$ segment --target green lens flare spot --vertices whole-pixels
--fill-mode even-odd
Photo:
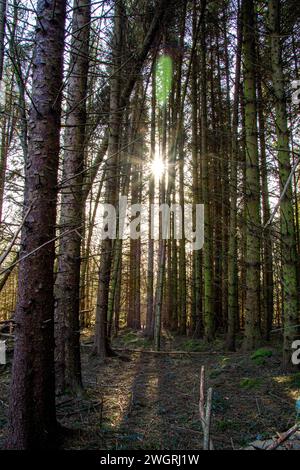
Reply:
[[[173,66],[171,57],[167,55],[162,55],[164,56],[159,57],[156,63],[156,70],[155,68],[156,76],[156,95],[157,101],[161,106],[165,105],[167,101],[171,91],[172,83],[172,78]]]

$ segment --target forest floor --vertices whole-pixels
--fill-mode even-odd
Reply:
[[[203,341],[176,337],[164,336],[162,351],[178,351],[174,353],[155,353],[149,352],[153,345],[140,334],[125,329],[113,344],[121,356],[107,359],[104,364],[100,364],[98,359],[91,355],[91,338],[85,334],[82,345],[82,359],[84,386],[85,390],[82,398],[60,397],[57,401],[57,415],[61,424],[72,431],[67,434],[62,445],[66,449],[91,449],[120,450],[124,449],[163,450],[196,450],[202,448],[202,431],[199,416],[199,379],[201,366],[205,365],[207,386],[213,387],[212,439],[215,449],[238,449],[258,439],[263,440],[289,429],[295,422],[295,400],[300,397],[300,373],[284,375],[280,366],[280,349],[274,344],[258,350],[254,354],[226,353],[222,350],[222,339],[218,339],[210,351]],[[10,364],[0,369],[0,447],[4,440],[7,417]]]

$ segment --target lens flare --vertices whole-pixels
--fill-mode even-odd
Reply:
[[[165,171],[165,164],[161,158],[156,157],[152,162],[151,165],[151,171],[155,178],[159,180],[163,175]]]

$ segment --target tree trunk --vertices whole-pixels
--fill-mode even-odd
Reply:
[[[237,230],[237,205],[238,183],[237,177],[238,175],[238,161],[239,157],[238,140],[238,117],[240,89],[241,62],[242,42],[242,33],[241,20],[240,5],[239,5],[237,21],[237,46],[235,72],[234,97],[233,103],[232,126],[232,143],[230,167],[230,206],[229,229],[228,264],[228,322],[226,344],[228,350],[235,351],[235,340],[236,326],[238,315],[239,302],[238,301],[238,253]]]
[[[135,330],[139,330],[141,328],[140,307],[140,273],[141,265],[140,267],[141,255],[141,238],[134,239],[130,238],[130,289],[129,308],[127,320],[127,326]],[[131,194],[131,205],[140,204],[141,190],[140,164],[135,163],[132,167]],[[136,154],[137,145],[134,145],[134,154],[133,159],[134,161],[142,157]],[[135,219],[138,214],[134,215],[133,219]]]
[[[80,353],[80,324],[79,320],[80,298],[80,270],[81,236],[83,232],[84,213],[82,193],[83,177],[86,117],[86,103],[89,45],[90,13],[90,0],[74,0],[73,7],[71,54],[70,65],[70,70],[67,94],[67,108],[66,129],[64,142],[65,148],[63,167],[63,180],[67,180],[62,189],[60,216],[60,234],[72,230],[72,232],[60,238],[58,264],[58,269],[55,286],[56,308],[55,312],[56,332],[56,382],[58,391],[63,392],[66,386],[71,393],[78,393],[82,387]]]
[[[260,55],[258,49],[257,53],[258,59],[257,84],[258,108],[259,138],[260,142],[261,170],[261,184],[263,220],[263,224],[264,228],[262,244],[263,244],[263,304],[262,329],[265,339],[270,341],[270,334],[272,327],[274,311],[273,280],[273,253],[272,232],[271,227],[266,225],[270,218],[270,205],[269,200],[268,177],[266,150],[265,131],[264,100],[262,88],[262,80],[260,66]]]
[[[105,203],[112,204],[115,208],[117,197],[117,170],[119,147],[119,138],[122,118],[120,110],[120,93],[121,79],[120,70],[122,49],[124,17],[124,9],[123,2],[116,2],[114,33],[112,53],[112,73],[110,89],[110,106],[109,129],[108,154],[106,164],[106,184]],[[109,291],[112,261],[113,259],[113,244],[111,239],[105,238],[101,244],[101,255],[99,273],[99,279],[96,314],[95,347],[95,351],[102,360],[107,356],[109,351],[108,344],[107,330]]]
[[[49,447],[53,442],[56,429],[54,375],[54,311],[53,288],[54,242],[50,242],[33,255],[20,262],[19,271],[18,297],[15,318],[16,323],[14,356],[10,396],[8,449],[36,449]],[[62,74],[62,65],[64,42],[64,28],[66,4],[65,0],[47,1],[39,0],[37,7],[38,20],[35,39],[32,98],[34,105],[31,109],[29,121],[29,158],[26,168],[25,203],[27,207],[31,206],[31,212],[22,230],[20,258],[54,238],[55,233],[58,159],[59,155],[59,139],[61,104]]]
[[[148,257],[147,280],[147,303],[146,326],[146,335],[153,339],[154,333],[153,311],[154,305],[154,295],[153,297],[154,289],[154,241],[152,237],[152,214],[151,207],[154,203],[155,189],[155,184],[154,175],[150,173],[149,184],[149,212],[148,245]],[[155,70],[152,71],[152,86],[151,109],[151,133],[150,140],[151,138],[150,161],[154,161],[155,157],[156,119],[156,89]]]
[[[197,77],[197,61],[196,58],[193,62],[192,75],[191,79],[192,93],[192,163],[193,185],[193,229],[195,232],[196,224],[196,212],[195,208],[196,204],[200,204],[201,198],[200,173],[199,150],[198,146],[200,140],[198,134],[198,100]],[[193,250],[193,272],[192,276],[193,280],[193,305],[191,323],[191,332],[195,337],[199,337],[202,331],[202,324],[203,320],[202,315],[202,251],[198,250]],[[193,28],[194,42],[196,39],[196,12],[194,12]]]
[[[157,351],[160,350],[161,340],[162,315],[164,291],[165,277],[166,246],[167,245],[164,233],[162,214],[160,212],[159,225],[159,237],[158,260],[158,269],[154,309],[155,313],[154,324],[154,337],[155,347]],[[167,116],[166,103],[164,103],[161,112],[162,117],[161,136],[162,141],[161,144],[162,161],[166,163],[167,128]],[[160,182],[159,183],[159,199],[160,205],[167,203],[165,183],[166,183],[165,174],[163,174]]]
[[[137,205],[141,205],[142,189],[141,173],[142,169],[142,157],[144,148],[144,137],[142,133],[142,127],[144,126],[143,107],[143,87],[138,83],[133,104],[135,109],[133,113],[132,122],[133,133],[131,139],[133,141],[139,140],[131,145],[130,159],[131,161],[131,206]],[[130,237],[130,278],[129,309],[127,319],[127,326],[138,331],[141,327],[141,308],[140,304],[141,298],[140,286],[141,282],[141,233],[142,227],[140,225],[136,227],[136,232],[140,232],[140,236],[136,238]],[[141,214],[138,210],[132,216],[132,221]]]
[[[161,23],[166,19],[166,10],[169,5],[169,0],[159,0],[155,15],[148,30],[139,53],[135,60],[134,67],[120,97],[119,92],[119,76],[120,72],[119,61],[120,57],[117,53],[119,46],[114,45],[114,50],[113,67],[115,71],[111,79],[110,123],[109,127],[110,131],[109,136],[107,166],[107,183],[106,202],[114,205],[115,197],[115,191],[114,182],[116,161],[116,157],[118,153],[118,141],[119,129],[122,115],[129,101],[130,96],[139,73],[155,38]],[[103,344],[103,338],[107,338],[107,313],[112,255],[112,247],[111,240],[107,239],[102,242],[99,275],[99,285],[97,299],[96,319],[95,342],[95,352],[102,358],[107,355],[107,345]],[[122,26],[116,24],[115,31]],[[120,1],[116,6],[121,10]],[[117,16],[115,21],[118,22]]]
[[[257,134],[257,113],[256,96],[255,63],[256,58],[255,49],[254,10],[254,4],[253,0],[243,0],[242,4],[243,32],[243,61],[244,83],[245,117],[246,172],[245,217],[246,215],[246,252],[245,256],[246,274],[245,326],[245,333],[243,345],[245,350],[249,350],[253,349],[257,346],[260,336],[259,324],[260,318],[260,204],[260,187]]]
[[[205,339],[209,342],[213,340],[215,332],[215,322],[213,304],[213,261],[212,257],[213,253],[213,245],[211,219],[211,204],[209,190],[209,169],[210,167],[207,144],[207,129],[208,125],[207,114],[207,92],[206,69],[206,29],[204,20],[201,29],[201,49],[200,53],[201,93],[201,148],[202,170],[202,194],[204,206],[204,214],[205,222],[203,265],[204,287],[203,319],[204,325],[204,331]]]
[[[186,273],[185,231],[184,216],[184,163],[183,134],[183,122],[179,126],[180,131],[179,143],[178,147],[179,159],[179,199],[182,215],[182,236],[179,241],[179,300],[179,331],[181,335],[186,335],[187,311],[186,306],[187,296]],[[179,116],[179,120],[183,121],[183,116]]]
[[[286,369],[291,367],[291,346],[297,335],[298,314],[297,269],[296,239],[295,234],[292,185],[290,181],[284,196],[281,201],[280,208],[281,243],[283,295],[284,338],[283,351],[283,365]],[[275,101],[275,122],[277,138],[277,151],[279,167],[279,177],[281,194],[287,182],[291,171],[289,144],[289,137],[287,123],[286,101],[284,87],[284,78],[282,69],[281,46],[280,36],[281,32],[280,23],[280,0],[269,0],[268,6],[269,10],[269,24],[273,89]]]

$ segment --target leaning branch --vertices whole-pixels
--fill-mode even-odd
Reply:
[[[289,176],[286,182],[281,195],[278,202],[275,207],[272,214],[267,222],[263,228],[265,230],[273,221],[275,216],[288,189],[289,185],[296,170],[300,162],[300,157],[294,164],[292,168]]]
[[[2,255],[1,254],[0,261],[0,267],[11,251],[20,232],[25,223],[28,216],[32,208],[32,203],[26,212],[24,217],[22,221],[14,235],[8,247]]]
[[[13,267],[20,263],[27,258],[31,256],[49,244],[54,242],[61,238],[66,236],[74,232],[79,231],[83,228],[83,226],[79,226],[77,227],[72,229],[64,232],[57,236],[49,240],[33,250],[17,260],[9,266],[1,271],[0,270],[0,275],[4,275],[7,271],[11,271]]]

